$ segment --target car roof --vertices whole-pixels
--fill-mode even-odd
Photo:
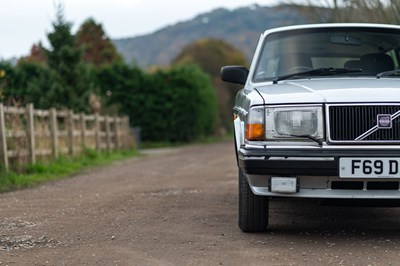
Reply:
[[[391,29],[395,29],[400,30],[400,26],[388,24],[363,23],[324,23],[320,24],[308,24],[289,26],[280,27],[267,30],[264,33],[264,35],[270,34],[270,33],[286,31],[303,29],[324,28],[343,28],[347,27],[362,28],[374,28]]]

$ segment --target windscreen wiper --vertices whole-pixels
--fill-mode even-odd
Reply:
[[[310,135],[304,134],[306,135],[300,135],[290,134],[286,134],[283,136],[298,138],[306,138],[316,142],[321,146],[323,145],[323,141],[314,137]]]
[[[314,75],[323,76],[340,74],[351,73],[361,72],[362,70],[363,69],[353,68],[318,68],[316,69],[312,69],[305,71],[290,74],[277,77],[273,79],[273,83],[277,85],[278,81],[284,80],[295,76]]]
[[[379,73],[376,76],[376,78],[379,79],[382,77],[393,75],[399,73],[400,73],[400,69],[394,69],[396,70],[387,71]]]

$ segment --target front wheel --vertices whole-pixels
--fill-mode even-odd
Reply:
[[[238,224],[240,228],[243,232],[262,232],[267,230],[268,224],[269,202],[269,198],[262,196],[255,195],[251,190],[245,175],[239,167],[239,220]]]

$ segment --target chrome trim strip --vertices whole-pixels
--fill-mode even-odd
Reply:
[[[254,156],[244,156],[243,160],[244,159],[249,160],[265,160],[265,156],[256,157]]]
[[[352,150],[356,149],[361,150],[383,150],[381,149],[390,150],[399,150],[400,152],[400,146],[396,145],[383,145],[385,146],[379,145],[375,145],[372,144],[368,145],[361,145],[363,146],[357,145],[348,145],[344,146],[340,145],[333,145],[322,147],[328,150],[331,149],[348,150]]]
[[[357,140],[362,140],[364,139],[378,130],[378,126],[376,124],[375,126],[365,132],[353,140],[359,141]]]
[[[307,108],[312,107],[323,107],[323,104],[319,103],[301,104],[268,104],[268,103],[264,106],[267,108],[282,108],[303,107]]]
[[[243,115],[247,116],[248,112],[243,108],[239,106],[235,106],[234,105],[233,110],[243,114]]]
[[[352,140],[348,140],[344,141],[345,140],[341,141],[331,141],[329,142],[333,144],[331,145],[342,144],[363,144],[367,145],[378,144],[378,143],[383,144],[390,144],[394,145],[394,144],[398,145],[400,144],[400,140],[385,141],[375,140],[362,140],[358,141]]]
[[[362,140],[369,136],[370,135],[378,130],[379,130],[378,125],[376,125],[370,129],[359,136],[354,140]],[[399,117],[400,113],[400,111],[397,112],[391,115],[391,121],[392,121],[398,117]]]
[[[392,120],[393,120],[400,116],[400,111],[397,112],[391,116]]]
[[[362,150],[380,150],[384,149],[389,150],[399,150],[400,153],[400,146],[398,145],[372,145],[374,144],[365,145],[359,146],[361,145],[328,145],[325,143],[321,146],[314,146],[308,145],[310,146],[294,145],[272,145],[264,143],[261,145],[246,145],[242,146],[242,148],[255,149],[272,149],[270,150],[277,149],[298,149],[313,150],[311,149],[318,150],[355,150],[353,149]]]
[[[400,190],[343,190],[321,189],[310,189],[300,188],[300,192],[291,194],[278,193],[270,192],[267,187],[256,187],[250,186],[250,187],[254,194],[258,195],[274,197],[285,197],[308,198],[325,198],[348,199],[400,199]]]
[[[316,161],[333,161],[336,159],[333,157],[270,157],[266,160],[275,161],[311,161],[309,160]]]

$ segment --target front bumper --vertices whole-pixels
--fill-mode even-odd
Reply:
[[[300,147],[273,147],[248,145],[240,148],[238,154],[238,162],[240,167],[245,173],[250,186],[254,194],[273,197],[329,198],[335,198],[350,199],[354,198],[361,199],[400,199],[400,178],[385,179],[339,178],[339,159],[345,157],[400,157],[400,146],[343,146],[325,145],[321,147],[312,146]],[[299,192],[287,194],[271,192],[269,185],[270,177],[296,177],[299,183]],[[387,182],[390,187],[389,189],[375,189],[382,182]],[[347,188],[346,184],[357,185],[358,189]],[[395,182],[399,184],[397,189],[392,187]]]
[[[376,149],[355,148],[349,149],[348,147],[342,148],[304,148],[300,147],[292,148],[248,148],[245,146],[240,148],[238,156],[239,160],[239,165],[247,174],[262,175],[303,175],[322,176],[338,176],[339,170],[339,159],[342,157],[400,157],[400,147],[397,149],[390,149],[383,147]]]

